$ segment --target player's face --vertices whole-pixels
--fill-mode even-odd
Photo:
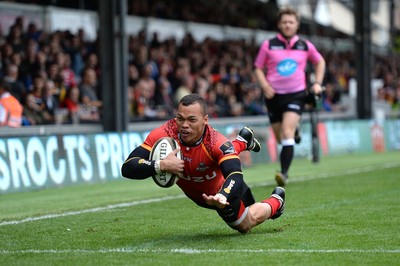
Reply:
[[[299,27],[299,23],[294,15],[283,15],[281,18],[281,19],[278,24],[278,27],[282,35],[287,39],[289,39],[295,35],[296,35],[297,31]]]
[[[208,115],[203,115],[201,106],[197,103],[187,106],[179,105],[176,118],[175,118],[178,128],[179,133],[182,141],[189,145],[195,144],[202,136],[204,132],[205,127],[208,122]]]

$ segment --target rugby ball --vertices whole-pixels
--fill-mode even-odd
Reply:
[[[150,160],[162,160],[170,153],[174,150],[179,147],[179,143],[174,139],[170,137],[163,137],[156,142],[153,147],[150,154]],[[162,171],[158,174],[151,176],[156,184],[161,187],[166,188],[170,187],[176,183],[177,175],[167,172]],[[182,159],[182,154],[180,150],[176,155],[178,158]]]

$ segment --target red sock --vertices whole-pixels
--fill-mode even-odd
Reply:
[[[270,205],[271,207],[271,213],[270,217],[274,215],[279,208],[281,204],[279,200],[278,199],[274,197],[271,197],[267,199],[262,201],[264,203],[266,203]]]
[[[246,142],[240,141],[236,139],[235,138],[232,142],[233,145],[238,154],[241,152],[246,150],[247,146]]]

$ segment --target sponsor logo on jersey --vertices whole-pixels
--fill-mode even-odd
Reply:
[[[192,162],[192,158],[188,157],[184,157],[183,160],[188,162],[191,163]]]
[[[235,181],[233,180],[231,180],[228,186],[228,187],[225,188],[224,191],[225,192],[228,194],[230,193],[232,188],[235,183]]]
[[[209,167],[204,164],[206,163],[201,162],[196,169],[197,170],[201,172],[202,172],[206,171]]]
[[[211,175],[199,176],[182,176],[181,178],[189,181],[198,182],[204,182],[204,181],[213,179],[218,176],[217,175],[216,171],[213,171],[211,174]]]
[[[140,159],[138,162],[138,164],[142,164],[151,165],[151,162],[147,160],[143,159]]]
[[[223,152],[224,155],[231,154],[235,153],[235,150],[233,144],[229,141],[228,141],[224,143],[218,148]]]
[[[282,76],[289,76],[296,72],[298,66],[296,61],[292,59],[284,59],[286,60],[282,60],[277,66],[277,72]]]

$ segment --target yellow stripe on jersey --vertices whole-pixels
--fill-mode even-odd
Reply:
[[[142,147],[147,150],[151,152],[152,148],[151,146],[150,148],[150,146],[143,143],[144,144],[141,144]]]
[[[231,175],[238,174],[243,175],[243,173],[239,171],[237,171],[230,173],[226,178],[226,179],[230,177]]]
[[[226,160],[233,159],[239,159],[239,156],[234,154],[226,156],[225,156],[219,160],[218,164],[220,165],[220,164]]]

